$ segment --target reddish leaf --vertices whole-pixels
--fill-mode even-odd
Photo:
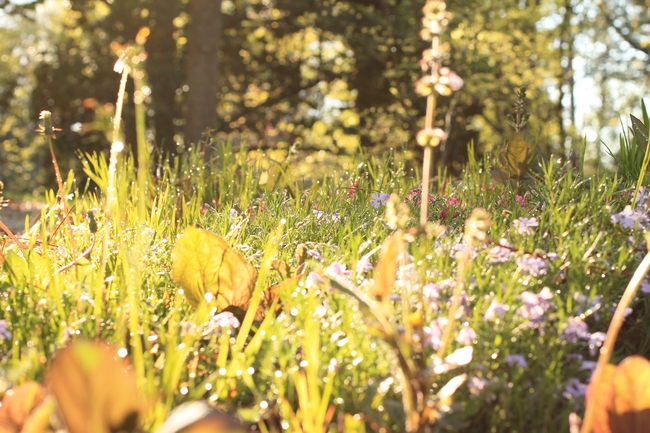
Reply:
[[[0,433],[20,432],[34,409],[42,403],[45,393],[45,389],[39,384],[35,382],[28,382],[24,384],[13,388],[7,391],[3,396],[0,408]]]

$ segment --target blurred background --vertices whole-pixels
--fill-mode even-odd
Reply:
[[[236,148],[243,141],[252,150],[269,154],[277,160],[298,154],[296,170],[317,175],[334,159],[338,164],[353,163],[360,154],[380,157],[391,150],[415,165],[422,154],[413,137],[422,126],[426,100],[414,93],[414,81],[422,76],[419,62],[427,45],[419,37],[423,0],[0,0],[0,177],[9,198],[38,196],[55,182],[51,161],[44,139],[34,134],[40,110],[52,110],[55,126],[61,128],[54,143],[61,168],[80,171],[80,153],[106,152],[120,76],[112,70],[117,57],[110,48],[110,42],[129,43],[143,25],[152,29],[146,44],[147,137],[157,158],[184,151],[199,140],[231,140]],[[514,90],[527,86],[531,119],[525,131],[542,152],[569,157],[586,141],[589,169],[606,169],[610,163],[603,143],[616,152],[621,121],[627,124],[629,112],[640,116],[641,98],[648,95],[650,77],[650,2],[643,0],[465,0],[448,2],[454,18],[442,40],[451,47],[446,64],[466,81],[461,91],[439,99],[436,120],[450,135],[436,151],[435,161],[457,173],[466,159],[468,143],[474,141],[478,154],[499,150],[514,134],[505,117],[513,112]],[[126,145],[136,143],[131,83],[124,111]]]

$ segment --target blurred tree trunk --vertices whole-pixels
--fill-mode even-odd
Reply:
[[[186,101],[185,126],[185,145],[198,142],[207,128],[215,128],[217,123],[217,102],[219,63],[218,57],[222,35],[222,27],[221,0],[189,0],[188,9],[190,17],[188,47],[186,61],[189,90]]]
[[[151,36],[147,39],[146,49],[148,53],[148,69],[149,80],[152,91],[152,97],[155,108],[153,118],[156,134],[156,144],[163,154],[176,152],[174,119],[180,117],[176,111],[175,92],[182,84],[182,79],[176,59],[176,42],[174,38],[174,30],[173,21],[181,11],[178,2],[168,1],[160,1],[153,10],[152,19],[156,21],[151,26]]]

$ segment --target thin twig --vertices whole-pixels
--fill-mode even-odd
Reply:
[[[88,256],[92,251],[95,245],[95,237],[96,236],[92,235],[91,243],[89,247],[89,248],[84,251],[76,258],[71,262],[61,268],[60,268],[53,273],[53,275],[64,272],[65,271],[72,268],[73,266],[77,265],[80,260]]]
[[[8,235],[10,239],[16,243],[22,250],[26,250],[29,248],[21,242],[5,224],[0,220],[0,229],[1,229]]]

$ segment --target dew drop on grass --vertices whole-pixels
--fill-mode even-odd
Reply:
[[[124,358],[128,355],[128,350],[125,348],[120,348],[117,353],[119,357]]]

